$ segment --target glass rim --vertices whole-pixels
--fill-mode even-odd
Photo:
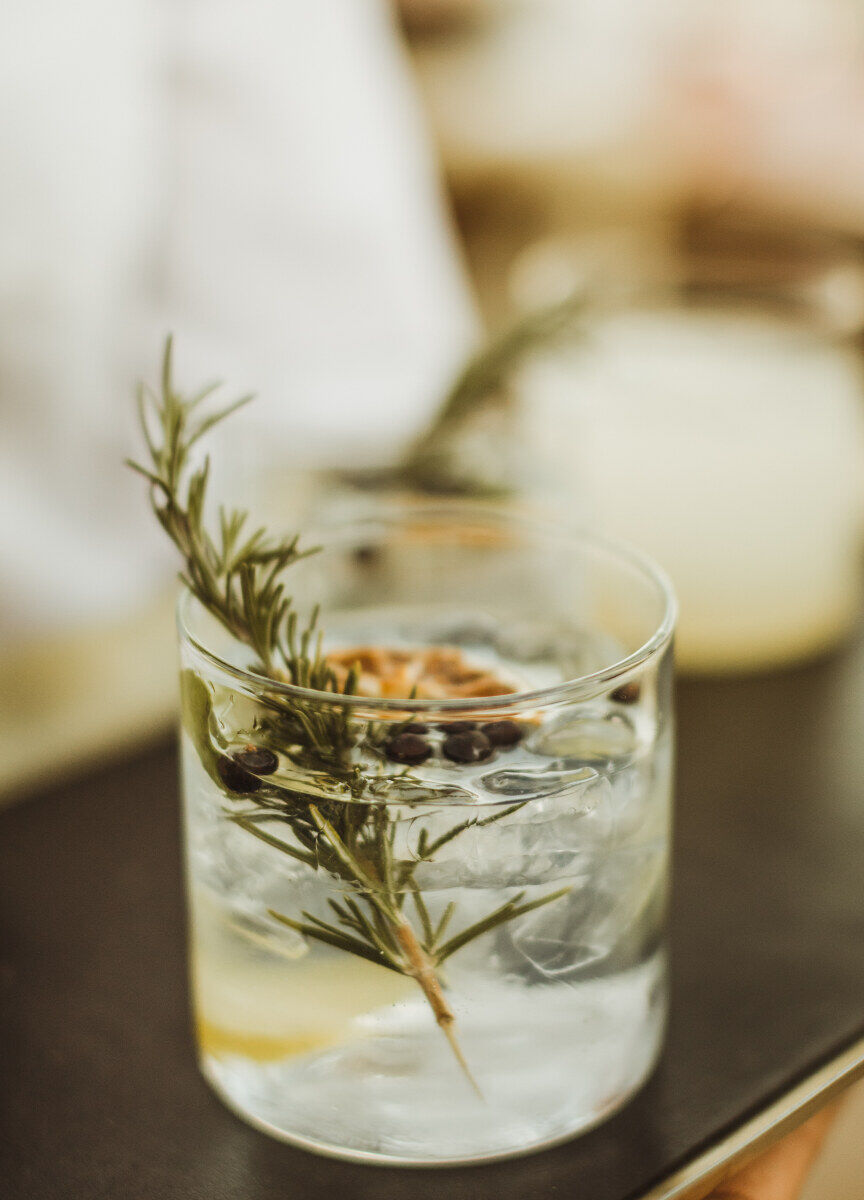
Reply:
[[[590,532],[563,521],[526,515],[476,504],[425,505],[421,502],[385,507],[362,516],[311,527],[302,534],[307,544],[327,550],[327,533],[384,525],[395,526],[408,520],[436,521],[440,526],[470,519],[564,537],[573,545],[601,551],[636,569],[656,587],[663,604],[663,615],[649,638],[631,653],[599,669],[540,688],[482,697],[437,699],[359,696],[314,689],[275,679],[256,671],[231,664],[205,645],[193,634],[188,619],[188,609],[194,604],[207,611],[185,583],[181,586],[176,607],[176,622],[180,640],[213,667],[255,692],[265,692],[313,703],[337,706],[352,710],[374,708],[376,717],[433,712],[493,712],[552,704],[613,689],[623,679],[659,655],[673,639],[678,612],[677,598],[669,576],[647,553],[625,541]]]

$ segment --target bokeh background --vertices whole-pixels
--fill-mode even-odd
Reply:
[[[164,334],[174,331],[179,377],[191,386],[217,377],[261,397],[215,444],[218,491],[291,525],[375,503],[382,491],[452,492],[554,512],[640,543],[668,566],[682,595],[681,668],[703,673],[769,670],[833,649],[859,623],[864,472],[861,366],[864,327],[864,7],[859,0],[407,0],[79,0],[6,0],[0,58],[0,790],[8,799],[167,727],[174,707],[173,560],[157,538],[140,484],[121,464],[137,446],[131,399],[137,379],[155,379]],[[854,1108],[807,1197],[864,1196],[852,1141]],[[486,358],[486,384],[457,420],[445,400],[467,357],[491,345],[508,369]],[[530,352],[508,357],[512,329],[528,333]],[[553,339],[537,333],[563,304],[567,315]]]

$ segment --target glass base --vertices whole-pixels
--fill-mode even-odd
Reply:
[[[527,1131],[523,1139],[515,1141],[511,1137],[499,1139],[503,1143],[472,1154],[449,1155],[443,1152],[427,1155],[367,1150],[333,1143],[283,1129],[264,1118],[240,1106],[203,1062],[201,1068],[204,1077],[225,1106],[248,1125],[288,1145],[337,1160],[380,1166],[425,1168],[470,1166],[526,1156],[557,1146],[591,1130],[611,1117],[629,1102],[648,1080],[656,1064],[657,1055],[642,1077],[629,1091],[611,1099],[606,1106],[559,1131],[550,1131],[545,1136],[533,1137]]]
[[[391,1021],[385,1035],[359,1038],[325,1050],[266,1061],[238,1054],[201,1054],[201,1071],[228,1107],[248,1123],[278,1139],[318,1153],[352,1161],[407,1166],[459,1165],[518,1156],[562,1142],[597,1125],[624,1105],[646,1080],[657,1060],[663,1036],[665,999],[646,986],[640,1013],[619,1002],[632,999],[632,976],[628,996],[601,984],[590,1011],[579,1004],[582,1020],[571,1027],[571,1039],[543,1037],[543,1024],[528,1031],[511,1026],[506,1037],[493,1019],[484,1036],[483,1025],[464,1027],[463,1048],[483,1095],[479,1096],[457,1064],[440,1032],[419,1007],[404,1006],[398,1028]],[[640,984],[648,984],[648,972],[642,967]]]

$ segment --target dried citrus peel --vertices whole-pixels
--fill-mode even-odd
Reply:
[[[374,646],[360,646],[330,652],[326,660],[335,673],[338,686],[342,689],[353,666],[357,668],[356,694],[370,698],[414,698],[431,700],[490,697],[508,695],[518,690],[517,686],[492,672],[488,667],[470,663],[461,651],[456,647],[436,646],[418,649],[405,649]]]

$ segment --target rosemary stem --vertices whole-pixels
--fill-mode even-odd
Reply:
[[[421,946],[410,924],[403,920],[397,926],[395,931],[397,940],[407,960],[406,974],[414,978],[423,992],[435,1016],[437,1022],[448,1042],[459,1065],[477,1096],[483,1101],[483,1095],[469,1067],[456,1037],[454,1015],[444,995],[441,984],[430,959]]]
[[[396,824],[388,808],[368,802],[362,754],[381,759],[388,726],[353,716],[338,700],[356,694],[357,668],[353,666],[341,686],[322,651],[317,605],[303,622],[286,592],[285,571],[317,549],[298,549],[298,537],[273,539],[263,527],[250,532],[246,512],[220,509],[218,533],[209,533],[204,520],[210,461],[195,469],[189,456],[202,435],[248,400],[248,396],[203,418],[196,407],[214,390],[207,387],[190,399],[176,391],[172,377],[172,345],[168,338],[164,354],[159,396],[142,387],[137,403],[147,452],[146,464],[128,463],[149,482],[151,503],[158,522],[179,550],[183,563],[182,579],[200,604],[255,655],[251,669],[274,680],[333,695],[333,704],[263,690],[253,726],[298,768],[339,783],[337,797],[269,785],[238,769],[228,741],[219,734],[213,706],[216,687],[187,666],[181,674],[185,728],[219,794],[231,803],[257,796],[260,809],[228,812],[228,819],[266,844],[349,888],[343,902],[331,901],[335,924],[303,910],[302,920],[268,909],[272,917],[301,935],[415,979],[467,1080],[482,1099],[455,1035],[455,1020],[437,972],[446,958],[492,930],[565,895],[566,888],[527,902],[521,893],[442,943],[455,904],[449,902],[435,928],[415,877],[416,868],[464,832],[510,816],[524,801],[479,818],[474,813],[431,840],[424,830],[404,862],[394,858]],[[458,417],[537,341],[540,328],[532,324],[500,347],[494,362],[470,366],[450,397],[448,417]],[[422,929],[419,939],[403,911],[410,891]],[[571,311],[565,306],[543,321],[566,323]],[[272,820],[279,824],[278,835],[265,827]]]

